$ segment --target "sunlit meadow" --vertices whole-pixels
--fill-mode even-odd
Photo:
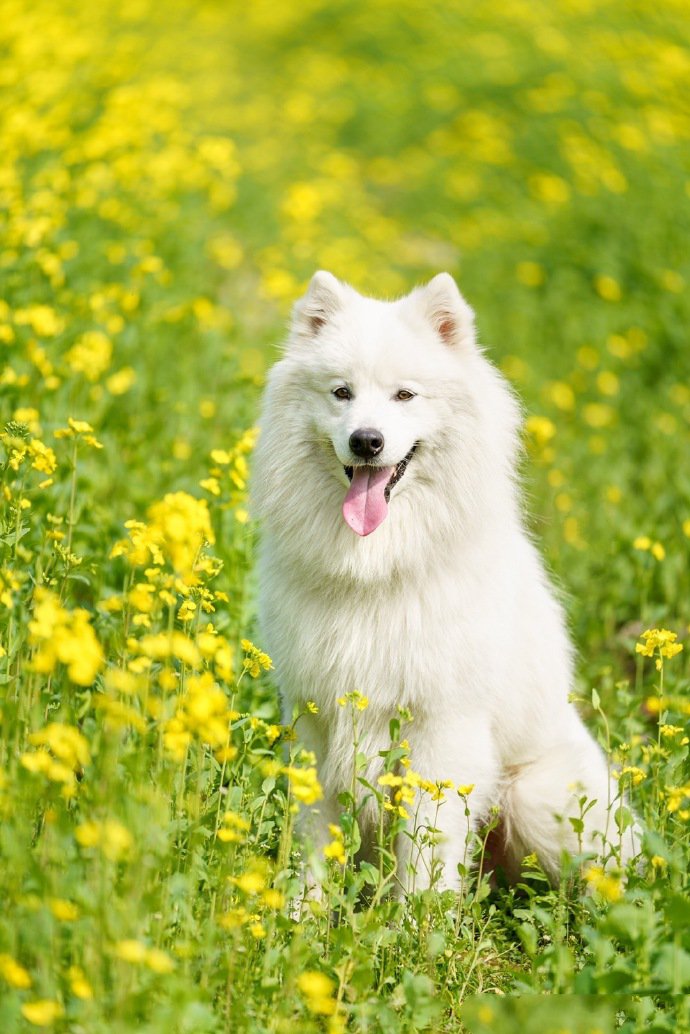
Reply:
[[[148,0],[86,4],[0,0],[0,295],[2,506],[0,543],[0,1031],[170,1034],[449,1031],[686,1031],[690,1029],[689,764],[688,624],[690,620],[690,301],[690,25],[683,0],[445,3],[404,0],[154,4]],[[381,813],[380,865],[356,868],[357,733],[374,686],[352,686],[353,780],[324,858],[313,860],[325,883],[323,902],[302,901],[296,813],[319,805],[318,772],[299,744],[299,716],[285,728],[254,617],[253,538],[247,495],[258,396],[291,303],[319,266],[376,295],[395,295],[444,268],[453,272],[478,315],[481,338],[525,401],[525,491],[536,537],[562,590],[580,657],[576,695],[647,831],[642,856],[629,875],[574,859],[559,887],[550,888],[532,856],[516,888],[491,882],[482,865],[484,834],[469,842],[464,894],[394,896],[391,842],[396,829],[412,822],[419,795],[471,794],[473,788],[429,785],[405,750],[406,713],[393,720],[381,784],[369,788]]]

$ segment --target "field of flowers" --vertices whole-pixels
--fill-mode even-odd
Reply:
[[[690,1031],[690,838],[689,691],[690,555],[690,26],[684,1],[557,0],[485,2],[310,0],[232,5],[213,0],[72,2],[0,0],[0,374],[2,470],[0,552],[0,1032],[46,1029],[77,1034],[262,1034],[266,1032],[579,1032]],[[422,893],[402,902],[390,898],[390,827],[379,868],[355,869],[356,809],[348,793],[323,860],[324,902],[302,902],[294,816],[319,801],[318,772],[299,744],[299,721],[285,728],[254,618],[253,535],[246,497],[258,398],[292,301],[320,266],[378,296],[396,294],[444,268],[453,272],[478,315],[481,338],[525,401],[525,490],[536,536],[563,591],[580,656],[577,696],[647,828],[642,860],[630,875],[577,866],[553,889],[530,857],[518,887],[493,886],[480,868],[467,875],[465,895]],[[404,752],[404,717],[393,724],[383,786],[371,790],[399,823],[421,786],[396,774]],[[371,686],[346,698],[356,737]],[[452,787],[427,787],[441,806]]]

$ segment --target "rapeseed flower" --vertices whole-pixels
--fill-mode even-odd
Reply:
[[[246,655],[243,662],[243,670],[249,673],[251,677],[256,678],[259,676],[262,670],[271,670],[273,665],[270,657],[258,648],[248,639],[241,639],[241,645]]]
[[[77,966],[70,966],[68,972],[68,978],[70,982],[70,988],[73,994],[78,998],[82,1000],[91,1000],[94,996],[93,988],[87,979],[82,969]]]
[[[0,977],[11,987],[21,990],[29,989],[32,985],[32,980],[28,971],[9,954],[0,954]]]
[[[103,651],[90,624],[90,615],[83,609],[66,611],[53,591],[40,587],[35,590],[33,615],[29,623],[29,643],[35,647],[31,662],[33,670],[45,674],[52,674],[59,662],[65,665],[70,679],[78,685],[87,686],[91,685],[104,664]]]
[[[319,782],[315,768],[307,768],[303,769],[288,765],[284,770],[288,777],[292,794],[301,803],[309,805],[314,803],[323,797],[323,792]]]
[[[344,844],[344,833],[340,826],[333,824],[329,824],[329,831],[333,839],[331,842],[324,846],[323,853],[326,858],[335,860],[341,865],[346,865],[347,855]]]
[[[100,849],[103,855],[110,860],[116,861],[129,855],[134,845],[134,839],[128,829],[116,820],[108,819],[104,821],[87,821],[78,826],[75,831],[75,838],[81,847],[88,848],[96,847]]]
[[[623,895],[623,885],[621,877],[616,875],[606,873],[602,867],[598,866],[590,866],[585,873],[585,877],[586,881],[592,890],[610,902],[618,901]]]
[[[657,652],[658,655],[655,662],[657,670],[662,670],[664,658],[671,659],[683,650],[683,644],[677,642],[677,633],[664,629],[649,629],[642,633],[640,642],[636,644],[636,653],[651,657]]]
[[[333,997],[336,985],[328,977],[317,971],[305,971],[297,977],[297,984],[299,989],[305,997],[306,1004],[309,1011],[316,1015],[332,1016],[337,1008],[337,1003]]]
[[[116,543],[111,551],[111,557],[123,556],[133,566],[143,566],[148,563],[163,565],[167,560],[180,578],[183,586],[197,585],[199,581],[198,572],[203,561],[202,550],[206,544],[213,545],[215,541],[206,500],[197,499],[185,492],[181,491],[167,494],[163,499],[153,504],[148,511],[148,523],[129,521],[125,523],[129,537]]]
[[[43,1027],[51,1026],[55,1022],[64,1015],[64,1008],[60,1002],[53,1000],[43,999],[22,1004],[20,1010],[25,1019],[34,1026]]]

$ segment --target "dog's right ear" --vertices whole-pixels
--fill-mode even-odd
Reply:
[[[292,331],[307,340],[316,338],[332,317],[340,309],[344,298],[345,286],[331,273],[321,270],[314,274],[305,295],[295,303],[292,314]]]

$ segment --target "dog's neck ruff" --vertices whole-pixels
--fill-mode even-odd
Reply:
[[[366,536],[373,532],[383,521],[387,515],[391,489],[401,479],[416,448],[416,443],[405,457],[394,467],[381,467],[365,465],[344,468],[351,483],[343,504],[342,512],[345,520],[351,529],[361,536]]]

